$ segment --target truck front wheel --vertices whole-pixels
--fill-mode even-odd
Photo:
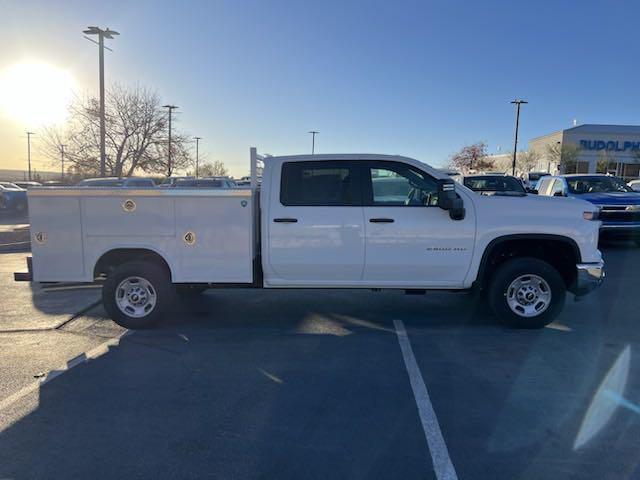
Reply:
[[[494,274],[489,287],[489,304],[495,315],[509,325],[518,328],[541,328],[552,322],[561,311],[565,301],[566,287],[564,280],[556,269],[551,265],[541,260],[533,258],[516,258],[506,262],[500,266]]]
[[[150,327],[157,323],[170,305],[173,294],[173,290],[169,274],[162,268],[154,263],[141,261],[132,261],[118,266],[109,274],[102,288],[102,298],[105,309],[111,318],[118,324],[129,329],[140,329]]]

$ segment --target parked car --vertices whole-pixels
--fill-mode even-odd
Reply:
[[[484,195],[515,196],[526,196],[527,193],[520,180],[513,176],[501,175],[471,175],[462,177],[460,181],[467,187],[477,193]]]
[[[461,172],[459,171],[444,167],[445,168],[438,168],[438,171],[450,177],[455,178],[460,176]]]
[[[192,176],[178,176],[176,177],[168,177],[163,180],[158,186],[162,188],[174,187],[178,181],[185,180],[191,180],[196,178]]]
[[[60,181],[46,181],[41,185],[44,187],[60,187],[71,186],[69,185],[71,184]]]
[[[640,247],[640,193],[633,190],[620,178],[603,174],[572,174],[566,175],[544,177],[541,182],[539,193],[541,195],[561,197],[572,197],[590,202],[600,208],[599,217],[602,223],[600,230],[602,236],[633,239]]]
[[[522,180],[525,188],[531,190],[536,190],[536,186],[537,186],[540,179],[546,176],[552,175],[548,172],[529,172],[522,175]]]
[[[0,182],[0,209],[11,211],[21,212],[27,210],[27,192],[25,189],[21,188],[14,183],[8,182]]]
[[[249,176],[244,176],[239,179],[234,181],[237,187],[246,187],[250,186],[251,182],[251,177]],[[262,181],[262,176],[257,176],[257,184],[260,185]]]
[[[203,178],[179,180],[174,184],[174,187],[179,188],[235,188],[236,186],[235,182],[226,177],[206,177],[208,178]]]
[[[17,182],[12,182],[20,188],[27,189],[35,187],[39,187],[42,186],[42,183],[34,181],[15,181]]]
[[[283,157],[259,157],[252,148],[252,171],[256,172],[259,159],[264,162],[262,187],[257,193],[249,189],[155,189],[143,192],[113,190],[110,195],[95,197],[82,190],[35,189],[30,196],[33,238],[31,273],[16,274],[16,280],[90,282],[102,277],[102,301],[110,317],[126,328],[145,328],[155,323],[170,309],[175,290],[197,291],[214,285],[230,288],[269,288],[275,296],[281,288],[330,288],[397,289],[420,294],[427,289],[454,290],[481,290],[498,318],[516,327],[539,328],[551,322],[562,310],[567,290],[581,296],[597,287],[604,278],[604,264],[597,246],[599,222],[593,220],[598,210],[590,203],[578,200],[561,202],[532,194],[519,199],[480,196],[420,161],[404,157],[383,155],[306,155]],[[75,210],[69,211],[70,200],[74,200]]]
[[[79,182],[76,186],[81,187],[155,187],[156,185],[152,178],[126,177],[121,178],[115,177],[105,177],[103,178],[99,178],[85,179]]]
[[[640,192],[640,179],[636,179],[629,182],[628,181],[628,185],[633,191]]]

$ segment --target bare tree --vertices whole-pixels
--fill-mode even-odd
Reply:
[[[222,161],[215,161],[212,163],[205,163],[199,166],[199,176],[225,176],[228,174],[228,170],[225,165]]]
[[[535,150],[529,150],[525,152],[518,152],[516,155],[516,166],[521,172],[526,173],[530,172],[537,167],[541,157],[540,153]]]
[[[467,174],[471,171],[476,171],[485,170],[490,168],[494,165],[487,157],[487,145],[483,142],[479,142],[465,147],[452,155],[450,159],[450,167],[451,167],[460,171],[464,174]]]
[[[522,173],[527,173],[531,171],[537,167],[540,160],[542,156],[538,151],[530,150],[526,151],[517,152],[516,157],[516,171]],[[508,170],[511,171],[513,155],[512,151],[509,155],[510,157],[509,161]]]
[[[106,100],[106,166],[110,176],[130,176],[136,171],[151,173],[165,173],[167,161],[167,117],[161,106],[160,98],[156,93],[146,88],[138,86],[129,88],[116,84],[107,89]],[[45,131],[42,142],[43,154],[55,162],[60,161],[59,144],[66,144],[65,159],[71,169],[82,174],[95,175],[99,170],[100,145],[99,124],[99,104],[97,99],[89,97],[75,99],[70,110],[70,119],[64,127],[50,128]],[[172,154],[174,168],[184,168],[190,164],[190,157],[187,145],[188,139],[187,135],[174,132],[172,140]]]
[[[574,144],[559,143],[555,144],[549,144],[547,147],[547,154],[557,166],[559,164],[560,171],[564,173],[575,173],[577,170],[577,161],[580,151],[580,147]]]

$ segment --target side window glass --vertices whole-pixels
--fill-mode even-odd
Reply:
[[[316,161],[312,162],[290,162],[284,163],[282,169],[280,199],[282,204],[286,206],[351,206],[360,204],[360,189],[351,165],[343,161]]]
[[[543,179],[540,184],[539,190],[539,194],[544,195],[549,195],[549,188],[551,183],[553,182],[552,179]]]
[[[559,192],[563,192],[563,184],[562,180],[558,179],[556,179],[553,185],[553,187],[551,193],[552,196]]]
[[[437,206],[438,202],[437,195],[438,189],[436,180],[429,176],[417,170],[402,164],[391,164],[382,166],[370,167],[368,170],[371,183],[371,192],[372,196],[370,204],[376,206]]]

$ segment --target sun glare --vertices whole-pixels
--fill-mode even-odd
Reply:
[[[0,71],[0,110],[2,114],[17,122],[23,123],[26,127],[59,123],[67,117],[69,103],[72,99],[76,83],[72,75],[68,72],[55,66],[43,62],[31,61],[24,61],[10,66]]]

